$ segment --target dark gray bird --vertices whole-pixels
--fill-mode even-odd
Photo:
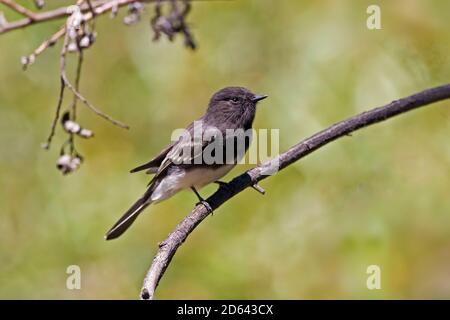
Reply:
[[[116,238],[125,232],[143,210],[152,203],[156,203],[167,199],[183,189],[192,189],[202,203],[210,209],[209,205],[202,199],[197,190],[210,183],[216,182],[230,171],[244,156],[251,142],[251,135],[229,135],[230,130],[243,132],[252,128],[252,124],[255,116],[257,102],[266,98],[267,96],[254,94],[244,87],[228,87],[219,91],[212,96],[205,114],[186,128],[184,133],[177,141],[172,143],[161,151],[154,159],[130,171],[137,172],[145,169],[147,173],[155,174],[143,196],[125,213],[107,233],[105,237],[108,240]]]

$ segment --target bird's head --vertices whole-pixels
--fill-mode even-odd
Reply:
[[[213,95],[210,101],[206,115],[210,120],[214,120],[214,122],[228,121],[235,124],[238,123],[245,127],[251,126],[256,112],[256,103],[268,97],[265,95],[258,95],[243,87],[227,87],[220,90]]]

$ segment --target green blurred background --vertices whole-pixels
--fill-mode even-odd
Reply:
[[[78,148],[87,159],[78,172],[65,178],[54,168],[60,146],[66,137],[59,128],[50,152],[39,148],[48,133],[58,94],[59,45],[43,54],[27,72],[21,71],[20,56],[30,53],[46,37],[57,30],[62,20],[0,35],[0,209],[0,298],[137,299],[142,281],[156,251],[157,245],[192,208],[197,199],[191,192],[183,192],[168,201],[149,208],[123,237],[110,243],[103,240],[104,233],[143,192],[149,177],[143,174],[130,175],[127,170],[150,159],[168,142],[173,129],[183,127],[203,113],[211,93],[227,85],[242,85],[270,96],[258,110],[255,128],[280,128],[281,150],[339,120],[421,90],[450,81],[450,2],[445,0],[361,1],[312,1],[238,0],[196,2],[188,19],[200,48],[194,53],[182,47],[182,39],[152,43],[148,20],[152,14],[150,6],[142,22],[129,28],[105,15],[97,20],[98,41],[86,53],[80,91],[97,106],[133,127],[126,132],[95,116],[80,103],[79,122],[95,131],[95,139],[78,141]],[[156,294],[159,299],[200,298],[204,299],[391,298],[450,298],[450,100],[409,113],[366,129],[323,148],[262,183],[267,192],[264,197],[249,189],[230,201],[200,225],[176,254]],[[366,29],[367,6],[376,3],[382,7],[382,31]],[[373,264],[380,265],[382,290],[366,289],[366,268]],[[66,268],[70,265],[80,265],[82,290],[66,289]],[[224,179],[228,180],[246,169],[239,166]],[[205,196],[216,190],[214,185],[201,191]],[[68,2],[47,0],[49,7]],[[9,19],[17,17],[5,10]]]

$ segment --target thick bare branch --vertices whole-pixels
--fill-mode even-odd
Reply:
[[[370,110],[337,123],[319,132],[295,145],[285,152],[269,161],[258,166],[235,178],[228,184],[226,188],[222,187],[206,200],[214,211],[225,202],[247,188],[268,177],[267,173],[276,166],[281,170],[323,146],[337,139],[348,135],[357,130],[385,120],[400,114],[441,100],[450,99],[450,84],[440,86],[426,90],[410,96],[392,102],[384,106]],[[163,242],[159,243],[159,249],[145,278],[140,298],[146,300],[154,298],[155,291],[161,278],[169,265],[176,251],[189,235],[210,213],[205,206],[199,204],[176,227]]]

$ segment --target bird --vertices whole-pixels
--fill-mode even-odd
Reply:
[[[158,155],[148,162],[129,171],[132,173],[146,170],[146,173],[154,175],[145,192],[122,216],[105,235],[106,240],[114,239],[122,235],[148,206],[165,200],[182,190],[191,189],[208,210],[212,212],[211,207],[200,195],[198,190],[207,185],[214,182],[226,186],[225,182],[220,181],[243,157],[250,146],[252,125],[255,117],[257,103],[267,97],[267,95],[254,94],[247,88],[236,86],[232,87],[226,87],[218,91],[211,97],[204,115],[190,124],[179,138],[160,151]],[[236,131],[251,132],[247,135],[230,135],[226,133]],[[240,148],[241,152],[235,152]]]

